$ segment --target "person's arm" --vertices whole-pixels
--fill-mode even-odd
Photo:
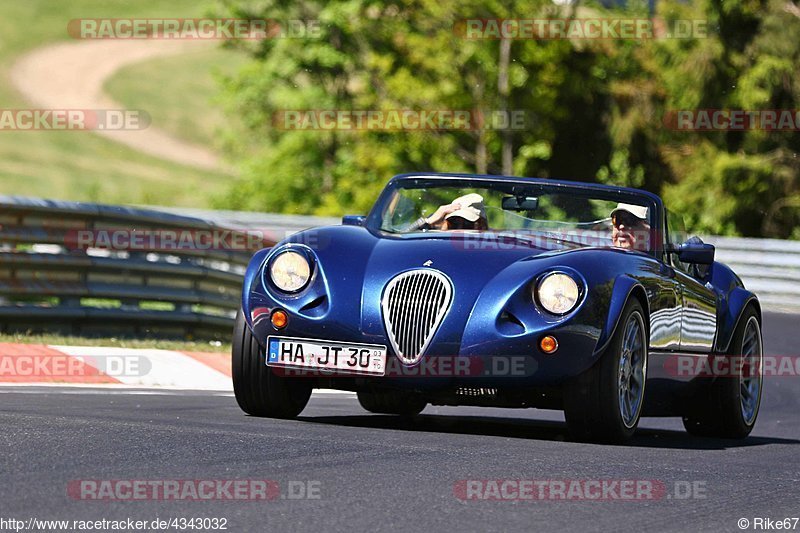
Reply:
[[[410,224],[404,231],[406,232],[410,232],[429,229],[430,225],[425,217],[420,217],[415,221]]]
[[[409,232],[430,229],[438,229],[437,225],[443,221],[446,215],[458,210],[459,206],[454,204],[447,204],[439,207],[433,214],[428,217],[421,217],[402,230],[404,232]]]

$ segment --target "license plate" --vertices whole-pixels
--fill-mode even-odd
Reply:
[[[268,337],[267,366],[319,369],[323,371],[330,371],[330,374],[348,373],[376,375],[384,375],[386,362],[387,350],[386,346],[368,344],[346,343],[339,343],[309,339],[280,337]]]

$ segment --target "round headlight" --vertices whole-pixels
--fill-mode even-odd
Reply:
[[[537,290],[538,298],[541,305],[549,312],[555,314],[564,314],[572,310],[578,302],[579,294],[579,289],[577,284],[571,276],[560,273],[553,273],[548,275],[539,282]]]
[[[291,251],[280,253],[272,262],[270,268],[270,277],[273,283],[281,290],[287,292],[296,292],[305,287],[310,278],[311,272],[311,268],[309,262],[302,254]]]

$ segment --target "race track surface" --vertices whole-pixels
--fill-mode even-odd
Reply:
[[[645,419],[636,437],[625,447],[568,442],[561,413],[531,410],[428,407],[413,424],[364,412],[352,395],[316,394],[298,421],[280,421],[244,416],[231,394],[207,392],[135,391],[57,387],[0,387],[1,458],[0,519],[143,520],[203,517],[226,518],[228,531],[350,530],[581,531],[741,531],[738,520],[746,518],[752,531],[756,518],[800,517],[800,377],[789,375],[767,378],[760,417],[752,437],[741,441],[708,440],[688,436],[677,419]],[[95,501],[75,488],[81,480],[242,480],[267,480],[281,492],[266,500],[152,500]],[[568,481],[638,480],[666,490],[652,499],[587,501],[578,499],[537,501],[464,500],[464,481],[492,479]],[[763,323],[767,355],[800,355],[800,318],[791,315],[767,314]],[[294,499],[287,496],[310,491],[317,499]]]

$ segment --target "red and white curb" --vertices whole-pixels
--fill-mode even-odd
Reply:
[[[218,353],[166,350],[9,343],[0,343],[0,385],[34,385],[97,386],[117,388],[146,388],[232,392],[230,354]],[[329,393],[338,391],[324,390]]]

